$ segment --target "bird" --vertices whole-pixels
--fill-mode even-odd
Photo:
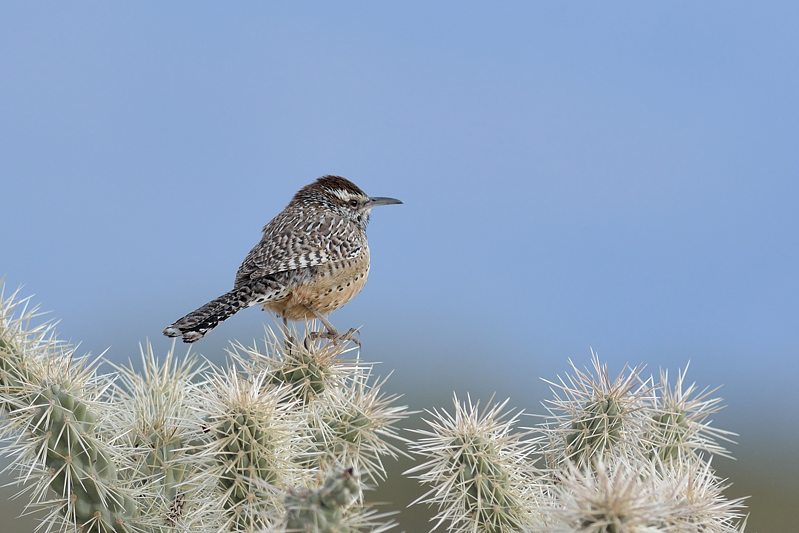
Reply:
[[[341,176],[326,175],[299,189],[287,206],[263,227],[262,237],[246,256],[236,274],[233,289],[212,300],[166,327],[162,332],[169,337],[180,337],[186,343],[197,342],[218,325],[242,309],[257,305],[275,313],[282,319],[284,329],[288,331],[288,321],[318,319],[328,331],[319,334],[329,339],[350,337],[354,329],[341,336],[325,316],[348,303],[365,285],[370,270],[370,255],[366,232],[372,209],[382,205],[403,204],[400,200],[388,197],[371,197],[351,181]]]

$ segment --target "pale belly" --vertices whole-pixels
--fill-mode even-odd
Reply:
[[[366,283],[369,271],[369,257],[368,252],[351,261],[343,262],[333,265],[325,265],[321,271],[312,279],[295,287],[283,300],[266,303],[263,308],[268,309],[289,320],[298,320],[311,319],[315,317],[314,311],[323,314],[327,314],[344,305],[360,292]]]

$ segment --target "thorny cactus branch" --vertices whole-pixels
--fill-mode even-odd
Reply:
[[[100,418],[109,380],[96,376],[95,367],[84,358],[76,358],[73,348],[54,339],[50,325],[30,327],[30,320],[36,316],[36,309],[28,307],[28,300],[16,300],[16,292],[8,299],[0,290],[0,403],[4,408],[8,423],[3,426],[2,434],[5,439],[14,439],[7,452],[18,460],[10,466],[25,479],[36,479],[31,496],[32,506],[46,501],[51,504],[50,527],[62,527],[69,524],[81,531],[134,531],[138,508],[132,488],[125,483],[125,470],[131,467],[114,434],[104,432]]]
[[[206,499],[211,491],[201,481],[188,479],[196,470],[197,457],[194,430],[197,424],[192,396],[186,384],[195,380],[208,368],[194,357],[179,358],[174,350],[169,350],[160,363],[148,343],[141,347],[141,370],[135,371],[130,365],[117,367],[119,376],[114,385],[114,404],[128,406],[123,410],[115,410],[117,418],[114,422],[115,427],[131,429],[124,435],[136,464],[138,482],[155,488],[156,496],[146,501],[147,508],[142,514],[149,519],[149,530],[156,531],[176,527],[210,523],[207,509],[196,504]]]
[[[75,348],[56,339],[52,323],[34,324],[38,311],[26,300],[0,290],[0,409],[6,421],[1,430],[14,472],[30,498],[29,509],[47,509],[41,527],[47,531],[136,533],[297,531],[304,533],[381,531],[392,526],[388,518],[365,505],[361,478],[372,484],[387,481],[383,460],[405,454],[399,446],[404,440],[420,463],[407,472],[429,488],[416,502],[436,507],[433,528],[467,532],[556,532],[617,533],[697,531],[727,533],[744,530],[743,501],[725,498],[726,481],[718,478],[710,464],[714,456],[729,456],[724,446],[734,434],[711,426],[710,417],[722,407],[714,391],[687,384],[684,370],[672,381],[664,370],[657,379],[627,366],[614,378],[594,353],[590,370],[572,366],[570,374],[549,383],[553,393],[543,423],[527,428],[518,427],[523,413],[506,410],[507,401],[485,407],[455,397],[452,410],[427,410],[426,429],[414,431],[415,441],[399,437],[397,426],[409,413],[374,375],[374,365],[363,361],[342,342],[301,341],[296,330],[284,338],[268,331],[264,345],[231,345],[231,365],[223,368],[169,351],[159,362],[150,344],[141,347],[141,367],[119,366],[113,374],[98,373],[98,363],[76,355]]]
[[[547,523],[548,530],[561,533],[575,532],[588,533],[614,533],[646,531],[687,532],[699,531],[723,533],[743,530],[743,524],[738,524],[742,500],[728,500],[720,493],[727,486],[714,475],[709,463],[673,464],[667,469],[657,461],[643,462],[620,460],[608,464],[599,457],[591,467],[579,467],[572,462],[558,473],[558,483],[553,485],[551,493],[551,506],[548,510]]]
[[[382,521],[390,515],[384,514],[377,514],[369,510],[354,514],[346,511],[360,496],[360,484],[352,468],[334,469],[319,489],[306,489],[289,492],[285,500],[287,511],[285,522],[286,531],[307,533],[353,533],[366,530],[376,532],[387,530],[393,525]]]
[[[463,403],[453,397],[453,412],[433,410],[428,412],[430,418],[425,421],[430,429],[415,431],[421,438],[410,446],[413,451],[428,460],[406,472],[432,488],[414,503],[427,502],[437,506],[436,527],[448,522],[450,531],[466,532],[475,531],[495,532],[528,530],[534,522],[537,472],[533,465],[532,454],[535,450],[535,441],[527,439],[528,435],[514,431],[521,413],[510,415],[503,412],[508,400],[480,412],[479,404],[472,403],[470,397]]]
[[[231,352],[232,358],[250,373],[266,373],[268,383],[288,387],[293,398],[300,402],[299,408],[294,410],[303,418],[297,423],[306,424],[311,438],[303,456],[306,466],[323,472],[340,465],[346,465],[373,483],[385,479],[384,457],[396,458],[405,453],[394,443],[402,441],[397,432],[397,423],[410,414],[404,406],[397,405],[400,396],[383,394],[382,390],[386,380],[373,378],[374,364],[362,361],[358,358],[347,359],[340,357],[350,352],[337,344],[295,343],[280,339],[273,334],[268,336],[263,348],[256,345],[248,347],[236,342]]]
[[[75,356],[74,349],[55,338],[51,324],[33,325],[37,310],[13,293],[8,297],[0,291],[0,406],[7,421],[2,429],[14,470],[30,495],[29,509],[47,508],[42,526],[49,531],[124,532],[148,533],[182,531],[273,531],[283,529],[289,521],[287,503],[300,494],[315,494],[317,484],[338,464],[356,465],[346,484],[353,498],[337,501],[336,520],[353,532],[380,528],[384,517],[365,507],[356,471],[376,480],[385,474],[380,458],[397,456],[395,424],[406,416],[405,408],[395,405],[396,398],[379,392],[385,382],[371,377],[372,366],[341,358],[345,346],[309,342],[300,355],[285,342],[267,343],[266,352],[237,354],[233,366],[221,369],[189,357],[180,360],[171,349],[160,363],[149,345],[142,346],[142,368],[136,371],[129,365],[116,368],[117,374],[99,374],[97,365]],[[322,419],[347,446],[336,445],[327,433],[319,440],[319,429],[309,423]],[[302,531],[327,531],[316,518]],[[333,502],[322,489],[318,501],[327,506]],[[295,505],[292,525],[299,520]]]
[[[607,365],[602,364],[596,354],[592,354],[592,371],[581,370],[570,361],[573,373],[564,377],[559,377],[557,382],[543,380],[550,385],[554,398],[544,402],[550,417],[541,429],[547,437],[549,445],[544,449],[547,466],[555,468],[565,461],[584,465],[590,463],[594,458],[626,452],[627,444],[634,441],[631,436],[640,434],[645,421],[644,407],[654,391],[650,380],[644,380],[641,376],[642,368],[625,368],[614,378],[610,377]]]
[[[687,461],[704,452],[710,454],[731,457],[720,441],[731,443],[735,433],[710,426],[710,417],[722,409],[721,398],[712,396],[718,389],[700,389],[694,384],[686,385],[685,380],[687,367],[679,372],[672,386],[667,371],[661,369],[658,390],[660,394],[654,397],[647,432],[645,437],[651,453],[666,461],[674,460],[678,462]]]
[[[671,532],[678,533],[698,531],[724,533],[744,530],[743,500],[729,500],[722,495],[727,483],[717,477],[710,465],[711,454],[726,454],[716,440],[728,440],[731,433],[711,427],[706,418],[720,409],[720,400],[709,397],[712,391],[697,391],[694,385],[685,387],[685,373],[681,371],[675,384],[670,385],[665,371],[656,386],[652,377],[643,378],[641,368],[626,368],[613,379],[594,353],[591,371],[572,366],[572,374],[551,383],[554,399],[546,403],[549,415],[544,422],[523,432],[514,431],[516,416],[500,424],[498,414],[505,402],[479,416],[470,401],[463,406],[456,401],[455,414],[431,410],[430,429],[419,432],[423,437],[411,448],[427,461],[409,472],[433,488],[417,501],[438,507],[437,525],[446,524],[449,530],[478,532],[519,531],[605,533]],[[543,457],[547,469],[533,470],[533,458]]]
[[[270,384],[265,373],[257,375],[240,375],[235,368],[215,372],[197,387],[204,421],[202,428],[203,435],[198,434],[199,454],[212,459],[207,475],[218,481],[218,489],[222,496],[221,505],[228,517],[228,528],[233,531],[252,531],[275,527],[274,510],[279,509],[282,499],[276,487],[304,486],[312,481],[314,473],[298,465],[309,441],[308,431],[296,414],[299,404],[290,398],[288,387]]]

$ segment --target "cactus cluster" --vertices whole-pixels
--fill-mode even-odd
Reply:
[[[479,404],[473,404],[469,398],[462,404],[455,395],[453,413],[436,409],[429,411],[430,417],[425,420],[430,429],[414,430],[418,437],[410,446],[413,451],[427,460],[406,472],[432,488],[414,503],[424,502],[435,504],[439,511],[435,518],[437,525],[447,524],[450,531],[483,531],[487,532],[522,531],[531,523],[536,512],[535,487],[537,474],[532,455],[537,448],[526,432],[512,432],[521,413],[511,415],[503,412],[508,400],[480,412]]]
[[[543,421],[508,409],[508,400],[483,407],[476,401],[454,397],[452,410],[431,409],[422,418],[427,427],[400,435],[398,425],[411,413],[395,397],[381,392],[385,384],[347,343],[300,337],[296,330],[279,335],[268,330],[263,344],[231,344],[228,366],[217,366],[171,350],[159,359],[149,344],[141,347],[140,362],[104,369],[102,358],[78,357],[74,347],[57,339],[51,323],[37,323],[37,310],[26,299],[0,291],[0,409],[5,420],[0,431],[14,472],[46,531],[137,533],[297,531],[311,533],[382,531],[394,526],[390,516],[365,503],[364,488],[387,481],[384,460],[402,455],[419,460],[407,473],[428,489],[414,503],[434,506],[433,528],[459,532],[561,532],[614,533],[702,531],[724,533],[744,530],[743,502],[725,497],[726,484],[710,466],[714,456],[729,456],[724,446],[734,434],[710,426],[710,417],[722,407],[714,391],[687,384],[684,370],[672,380],[667,372],[645,377],[642,368],[625,368],[614,378],[594,353],[590,369],[571,368],[570,374],[549,382],[552,392]]]
[[[370,509],[356,516],[348,516],[343,512],[351,503],[359,498],[361,487],[357,475],[352,468],[335,470],[330,474],[320,488],[313,490],[303,490],[291,493],[286,496],[285,504],[287,509],[286,530],[291,531],[323,533],[354,533],[360,531],[381,532],[392,528],[392,523],[385,521],[389,514],[379,514]]]
[[[544,421],[529,428],[519,428],[520,413],[502,418],[503,403],[481,413],[477,404],[455,400],[453,414],[434,410],[413,450],[427,461],[408,472],[433,488],[418,501],[436,506],[438,520],[454,531],[518,531],[612,533],[705,531],[723,533],[744,531],[743,501],[723,497],[726,482],[716,476],[711,466],[712,456],[726,454],[720,442],[733,434],[709,426],[708,417],[719,410],[719,399],[709,397],[714,392],[686,385],[683,371],[673,385],[663,371],[659,381],[642,375],[642,368],[626,368],[614,379],[593,353],[591,369],[580,369],[572,364],[571,374],[550,383],[554,397],[545,403],[549,412]]]
[[[51,324],[34,325],[37,311],[15,293],[0,296],[0,406],[7,421],[2,429],[14,470],[30,495],[30,510],[44,508],[43,527],[51,531],[111,532],[316,531],[358,531],[378,529],[391,522],[365,504],[360,478],[384,479],[383,457],[400,454],[395,426],[406,414],[406,409],[380,390],[385,381],[374,378],[372,365],[347,357],[347,345],[320,341],[293,343],[296,332],[284,340],[270,334],[262,348],[233,345],[230,366],[217,367],[192,357],[180,357],[172,349],[159,361],[148,344],[142,347],[139,369],[130,364],[102,374],[99,360],[77,357],[74,348],[56,339]]]

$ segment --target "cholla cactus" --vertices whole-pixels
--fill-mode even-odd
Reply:
[[[377,514],[370,510],[351,506],[360,496],[360,485],[352,468],[334,470],[327,478],[322,486],[317,489],[307,489],[291,492],[287,495],[285,504],[287,511],[285,521],[285,529],[289,532],[340,533],[353,533],[366,530],[374,533],[390,529],[393,524],[384,521],[388,514]]]
[[[385,381],[373,377],[374,366],[348,354],[344,344],[299,339],[296,330],[281,338],[268,331],[264,347],[233,344],[231,366],[223,368],[176,355],[174,347],[159,361],[150,345],[141,347],[142,368],[118,367],[115,373],[99,373],[97,362],[76,355],[74,347],[57,340],[49,323],[35,325],[36,309],[14,292],[7,297],[0,287],[0,408],[7,421],[0,429],[15,473],[30,498],[30,508],[47,510],[41,527],[47,531],[117,533],[298,531],[304,533],[382,531],[393,524],[364,504],[362,478],[376,484],[387,478],[383,460],[402,454],[396,425],[409,413],[394,396],[381,393]],[[711,466],[713,456],[728,454],[723,445],[733,434],[713,427],[708,419],[722,407],[714,391],[687,384],[682,370],[672,384],[665,370],[656,380],[642,375],[642,368],[625,368],[615,379],[593,353],[592,366],[550,383],[554,398],[545,404],[549,413],[538,427],[518,428],[521,412],[506,411],[507,401],[481,410],[477,403],[455,399],[453,410],[428,410],[427,429],[417,431],[409,450],[423,461],[407,472],[430,488],[417,502],[436,506],[435,526],[462,532],[552,532],[616,533],[700,531],[726,533],[743,530],[743,501],[725,498],[726,481],[718,478]]]
[[[186,478],[196,472],[199,459],[192,445],[196,429],[195,401],[188,386],[207,368],[192,356],[180,358],[172,348],[159,363],[150,343],[141,347],[141,370],[137,371],[130,366],[118,367],[119,377],[114,384],[112,397],[105,407],[113,406],[112,412],[116,417],[110,425],[117,428],[130,428],[121,435],[130,451],[129,456],[135,463],[135,482],[152,490],[151,497],[139,503],[147,508],[141,512],[140,522],[152,531],[169,528],[188,530],[219,521],[220,514],[206,504],[213,493],[213,488],[208,481]]]
[[[216,371],[196,388],[203,421],[199,427],[202,434],[195,436],[199,456],[209,458],[208,475],[218,481],[221,497],[219,504],[227,513],[229,529],[235,531],[253,531],[269,527],[274,528],[276,523],[267,519],[279,515],[282,496],[274,487],[289,487],[310,482],[313,476],[299,468],[296,460],[303,451],[303,444],[308,438],[308,433],[294,413],[298,403],[289,400],[289,388],[267,384],[265,374],[251,376],[239,374],[235,368]]]
[[[305,456],[305,466],[324,472],[342,466],[349,467],[372,482],[384,480],[385,471],[382,461],[384,457],[394,458],[403,453],[394,443],[401,441],[396,431],[396,424],[409,414],[405,407],[397,405],[398,396],[382,394],[381,390],[386,381],[373,378],[374,365],[355,358],[350,360],[339,357],[347,352],[335,345],[313,342],[297,343],[290,340],[298,337],[295,332],[284,342],[273,334],[268,335],[263,349],[235,344],[232,357],[251,373],[258,372],[265,373],[269,382],[289,387],[293,396],[301,403],[297,411],[305,418],[297,423],[306,424],[311,436]]]
[[[134,466],[118,433],[105,431],[104,417],[110,413],[103,406],[110,380],[95,375],[95,366],[86,359],[76,357],[73,348],[54,339],[51,325],[31,326],[31,320],[37,315],[36,308],[29,308],[27,299],[17,300],[15,292],[8,298],[0,291],[0,401],[9,422],[2,427],[3,438],[14,440],[7,452],[18,460],[11,465],[21,478],[32,481],[31,507],[47,507],[50,511],[46,519],[47,529],[77,528],[82,531],[115,532],[136,530],[136,521],[139,510],[136,487],[129,483],[127,474]]]
[[[709,463],[692,462],[685,464],[673,464],[676,468],[665,468],[657,461],[616,460],[608,465],[599,457],[592,466],[580,467],[571,462],[557,473],[558,478],[551,488],[552,506],[548,509],[547,530],[555,532],[605,533],[628,532],[683,532],[696,531],[726,533],[738,532],[741,500],[727,500],[720,492],[726,487],[713,473]]]
[[[625,367],[616,378],[611,379],[607,366],[602,364],[596,354],[592,353],[593,372],[579,369],[570,361],[572,374],[555,382],[545,380],[551,387],[554,398],[545,402],[549,415],[547,423],[540,428],[547,437],[548,443],[544,451],[548,466],[555,468],[564,461],[585,465],[597,457],[603,457],[607,454],[625,454],[629,443],[635,443],[635,436],[641,434],[646,421],[644,406],[651,400],[652,394],[651,380],[644,381],[640,375],[641,369]]]
[[[695,385],[685,386],[685,372],[679,372],[677,381],[672,387],[664,371],[657,386],[651,377],[642,378],[642,368],[626,368],[615,378],[611,378],[606,366],[592,353],[592,370],[581,370],[572,364],[573,374],[550,383],[555,398],[545,403],[549,413],[544,422],[524,433],[512,433],[515,417],[499,423],[496,417],[507,401],[479,416],[471,402],[456,405],[455,415],[432,410],[431,429],[419,432],[424,437],[410,447],[427,461],[410,471],[433,488],[416,501],[431,504],[439,509],[434,529],[445,523],[450,530],[475,532],[520,531],[604,533],[684,532],[701,531],[724,533],[743,530],[742,501],[724,498],[725,482],[716,477],[710,465],[709,455],[726,453],[717,440],[727,440],[731,433],[711,427],[707,417],[720,409],[720,400],[710,397],[712,391],[696,391]],[[533,457],[543,456],[547,469],[534,470]]]
[[[674,499],[671,514],[666,523],[674,531],[702,531],[724,533],[743,531],[745,527],[745,519],[741,520],[745,498],[729,499],[723,493],[729,485],[726,480],[718,478],[711,467],[711,461],[692,461],[680,462],[671,460],[668,468],[657,468],[658,483],[662,491],[662,496],[672,495]]]
[[[552,531],[564,532],[605,533],[645,531],[658,531],[657,525],[665,525],[672,503],[672,494],[658,493],[656,485],[652,483],[654,475],[651,464],[643,464],[644,471],[637,470],[627,461],[617,461],[612,468],[608,468],[600,456],[593,465],[580,467],[573,463],[568,463],[560,470],[556,472],[557,478],[551,489],[552,503],[546,523]]]
[[[685,385],[686,369],[679,372],[673,387],[669,381],[668,371],[660,371],[660,381],[657,390],[659,394],[655,396],[649,412],[648,427],[645,437],[653,454],[665,461],[674,460],[678,462],[688,461],[702,452],[729,457],[728,453],[719,441],[732,442],[733,433],[709,425],[709,417],[721,410],[721,399],[712,396],[718,389],[705,389],[699,390],[695,384]]]
[[[266,352],[238,353],[231,368],[218,368],[190,357],[180,359],[171,349],[160,363],[148,344],[142,348],[142,370],[119,366],[116,374],[99,374],[97,364],[75,356],[74,348],[56,340],[50,324],[33,325],[36,311],[14,293],[7,297],[0,291],[0,405],[8,422],[2,429],[15,470],[31,495],[31,509],[42,507],[49,511],[43,526],[49,531],[116,532],[277,531],[289,527],[309,532],[379,530],[385,517],[364,506],[357,470],[329,476],[332,464],[354,465],[374,480],[384,475],[380,457],[397,455],[394,425],[405,416],[405,408],[394,404],[396,398],[379,393],[384,381],[371,378],[371,366],[340,358],[346,348],[341,344],[310,342],[300,350],[287,342],[268,342]],[[321,440],[319,427],[309,425],[316,420],[326,423]],[[325,509],[324,522],[311,508]],[[328,475],[328,484],[316,487]]]
[[[298,342],[297,332],[289,332],[285,339],[279,338],[275,332],[267,329],[262,348],[255,344],[248,346],[235,341],[229,353],[242,369],[251,374],[265,372],[270,383],[289,386],[293,396],[304,404],[309,404],[327,391],[333,391],[346,387],[346,379],[372,367],[356,359],[341,357],[352,351],[340,344],[311,342]]]
[[[521,412],[511,415],[503,412],[508,400],[483,411],[469,398],[463,403],[455,396],[453,414],[443,410],[427,411],[432,416],[425,421],[431,429],[415,431],[421,438],[410,446],[412,451],[426,458],[425,462],[407,471],[432,488],[414,503],[427,502],[437,506],[436,527],[446,522],[450,531],[467,532],[479,531],[492,532],[528,530],[534,522],[540,491],[536,486],[538,474],[532,464],[532,454],[536,450],[534,441],[528,439],[525,433],[513,432]]]
[[[317,408],[310,411],[309,424],[314,437],[319,468],[326,470],[337,464],[343,464],[366,477],[373,483],[384,480],[386,474],[382,457],[396,458],[404,453],[393,443],[400,440],[396,432],[396,423],[407,415],[404,407],[396,405],[397,396],[381,394],[380,387],[369,386],[371,369],[367,368],[351,377],[346,388],[329,391]],[[385,381],[377,381],[379,386]]]

